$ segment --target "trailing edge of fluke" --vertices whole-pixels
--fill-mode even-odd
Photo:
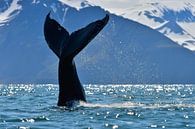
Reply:
[[[45,39],[50,49],[58,56],[59,60],[58,78],[59,84],[59,91],[58,106],[72,106],[75,101],[86,101],[85,93],[83,87],[80,82],[78,77],[74,60],[74,58],[82,49],[86,47],[91,40],[103,29],[108,22],[109,21],[109,17],[108,13],[103,19],[99,20],[98,20],[87,25],[87,26],[72,33],[71,34],[56,21],[55,20],[50,18],[50,14],[49,12],[45,19],[44,28],[44,33]]]

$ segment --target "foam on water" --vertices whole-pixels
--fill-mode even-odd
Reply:
[[[164,108],[195,108],[195,104],[148,104],[134,103],[130,102],[120,103],[104,104],[90,103],[80,102],[80,106],[94,108],[133,108],[137,107],[142,108],[149,108],[153,109]]]

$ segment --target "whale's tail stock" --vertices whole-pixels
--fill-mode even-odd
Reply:
[[[58,76],[59,84],[59,95],[58,106],[67,106],[74,101],[78,101],[83,100],[81,101],[86,101],[85,94],[84,90],[79,80],[76,69],[74,61],[74,57],[98,34],[104,27],[107,23],[109,19],[109,16],[107,15],[102,19],[91,23],[85,27],[74,32],[70,34],[69,34],[67,30],[61,26],[58,22],[53,19],[50,18],[50,12],[46,17],[45,23],[44,26],[44,31],[45,39],[49,47],[59,58],[59,72]]]

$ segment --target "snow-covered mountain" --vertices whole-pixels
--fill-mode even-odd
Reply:
[[[164,1],[159,1],[153,2],[155,1],[149,1],[146,3],[140,3],[130,8],[124,13],[124,17],[126,17],[133,20],[148,26],[160,32],[179,44],[193,51],[195,50],[195,29],[194,31],[195,25],[195,1],[191,0],[186,1],[186,0],[177,1],[163,0]]]
[[[0,16],[0,26],[2,26],[6,23],[7,23],[15,17],[19,12],[22,8],[23,7],[19,4],[17,3],[21,0],[13,0],[15,1],[9,0],[1,0],[0,3],[0,13],[1,11]]]
[[[158,1],[160,0],[144,0],[132,1],[126,0],[122,1],[118,0],[107,1],[99,0],[58,0],[69,6],[77,9],[77,10],[91,6],[99,6],[113,13],[135,21],[148,26],[160,32],[166,36],[180,45],[190,50],[195,51],[195,29],[194,31],[195,25],[195,1],[191,0],[172,1],[168,0]],[[4,10],[9,6],[7,10],[0,14],[0,26],[4,24],[7,21],[13,18],[22,8],[20,4],[16,4],[22,0],[15,0],[11,2],[13,0],[5,0],[0,2],[0,6],[5,6],[0,8]],[[40,3],[40,0],[32,0],[32,4],[36,4]],[[55,11],[55,8],[52,9]]]
[[[166,36],[180,45],[190,50],[195,51],[195,29],[194,31],[195,25],[195,1],[193,0],[161,0],[163,1],[155,0],[139,0],[135,1],[123,0],[124,1],[118,0],[106,0],[108,1],[102,0],[59,0],[75,8],[80,9],[86,6],[81,6],[83,5],[93,5],[91,6],[97,5],[111,12],[124,17],[135,21],[148,26],[160,32]],[[83,3],[88,3],[86,4],[81,4]]]
[[[162,22],[161,26],[154,29],[145,25],[141,24],[137,21],[128,19],[125,15],[121,16],[113,14],[110,14],[110,19],[109,23],[104,29],[89,45],[85,50],[77,56],[76,61],[78,72],[83,83],[195,83],[194,77],[195,75],[195,56],[193,52],[177,44],[172,40],[156,30],[162,31],[164,25],[170,22]],[[52,9],[52,16],[70,32],[72,32],[82,27],[95,20],[102,18],[109,12],[104,10],[109,10],[113,13],[110,9],[114,9],[108,3],[99,7],[94,5],[105,3],[101,0],[97,1],[93,0],[88,1],[82,0],[61,0],[57,1],[45,0],[2,0],[0,3],[0,48],[0,82],[7,83],[50,83],[57,82],[57,71],[58,59],[48,48],[43,35],[43,25],[46,14]],[[136,1],[133,5],[137,5]]]

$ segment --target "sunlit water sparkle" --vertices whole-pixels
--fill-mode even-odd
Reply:
[[[133,129],[137,128],[142,129],[152,128],[183,129],[195,129],[195,85],[123,85],[86,85],[84,86],[88,103],[81,102],[78,106],[71,109],[56,106],[58,94],[58,85],[49,84],[45,85],[36,85],[14,84],[6,85],[0,84],[0,129],[73,129],[89,129],[87,128],[102,129]]]

